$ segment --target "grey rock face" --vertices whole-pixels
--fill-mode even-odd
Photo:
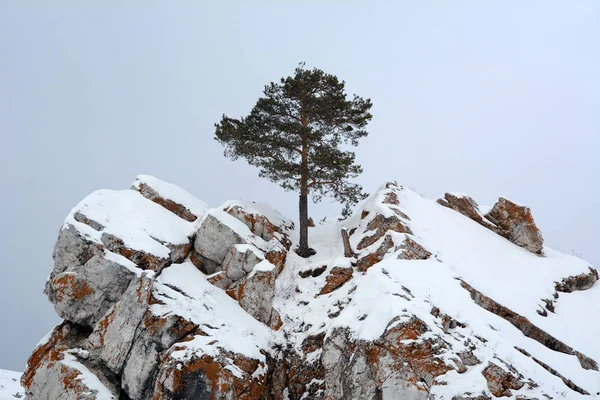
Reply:
[[[235,282],[241,279],[253,270],[254,266],[263,260],[255,251],[248,246],[240,245],[236,245],[231,247],[223,262],[222,268],[225,272],[228,278]]]
[[[45,293],[51,300],[53,297],[53,288],[51,283],[55,277],[63,272],[68,268],[72,268],[83,265],[95,255],[101,254],[102,246],[95,243],[89,239],[84,238],[72,225],[69,225],[60,230],[58,238],[53,251],[54,266],[46,284]]]
[[[78,326],[68,322],[63,322],[50,333],[46,341],[37,347],[28,362],[27,370],[23,375],[21,383],[26,390],[26,398],[30,400],[46,400],[50,399],[67,400],[118,400],[121,392],[115,376],[94,359],[89,352],[81,349],[85,344],[86,333]],[[97,383],[90,381],[97,380]]]
[[[508,233],[492,223],[483,216],[479,209],[479,207],[475,200],[468,196],[460,196],[449,193],[445,193],[444,199],[438,199],[437,202],[441,205],[454,210],[464,215],[485,227],[502,236],[507,237]]]
[[[156,375],[162,356],[169,348],[189,334],[197,331],[198,327],[179,317],[174,315],[159,317],[148,311],[138,329],[132,345],[122,370],[121,381],[123,390],[133,399],[144,399],[150,397]]]
[[[486,216],[491,221],[508,232],[508,239],[515,244],[537,254],[541,254],[543,247],[543,238],[541,233],[534,221],[529,207],[523,206],[501,197]]]
[[[110,309],[103,319],[98,322],[89,340],[91,344],[98,352],[99,356],[114,373],[120,373],[134,340],[137,330],[148,307],[148,301],[152,288],[153,278],[147,274],[144,274],[132,281],[120,300]]]
[[[256,319],[264,324],[268,324],[271,316],[272,306],[275,290],[275,271],[272,269],[267,271],[255,271],[249,275],[246,279],[240,286],[238,290],[238,300],[241,307]]]
[[[235,231],[215,217],[211,215],[207,215],[200,227],[196,235],[194,246],[195,251],[201,256],[218,264],[222,264],[230,248],[235,245],[245,243],[245,240],[238,235]]]
[[[83,265],[72,265],[48,282],[50,301],[54,304],[56,312],[63,318],[81,325],[91,327],[101,318],[102,318],[111,306],[118,301],[127,288],[135,274],[131,270],[116,262],[108,260],[102,255],[95,255]]]

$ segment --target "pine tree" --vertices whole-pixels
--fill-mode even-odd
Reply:
[[[279,184],[285,189],[299,192],[300,243],[296,252],[306,258],[313,252],[308,245],[308,194],[316,203],[326,194],[347,205],[354,204],[366,197],[360,185],[348,181],[362,173],[362,166],[355,164],[355,153],[341,149],[345,145],[357,146],[359,139],[369,135],[365,129],[372,116],[369,112],[372,106],[370,99],[364,99],[355,95],[352,99],[347,99],[344,81],[339,81],[337,77],[318,69],[306,70],[302,62],[295,70],[295,75],[265,86],[264,97],[259,98],[249,115],[240,119],[234,119],[223,115],[222,120],[216,124],[215,139],[225,147],[225,155],[233,159],[245,158],[249,164],[259,168],[259,175]]]

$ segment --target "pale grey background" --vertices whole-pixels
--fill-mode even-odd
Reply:
[[[347,2],[335,1],[261,2],[40,2],[0,0],[0,170],[1,175],[0,232],[0,368],[21,370],[32,347],[58,320],[41,291],[50,268],[52,247],[63,218],[78,201],[97,188],[126,188],[139,173],[151,174],[180,185],[215,206],[230,197],[266,201],[295,219],[297,196],[257,177],[257,171],[242,161],[234,163],[224,158],[220,146],[213,139],[213,125],[223,113],[238,117],[250,110],[265,84],[291,73],[300,60],[346,79],[349,92],[372,98],[374,105],[370,135],[356,151],[365,171],[360,180],[369,192],[387,180],[397,180],[434,199],[446,191],[467,192],[482,204],[492,204],[499,194],[530,205],[549,246],[568,253],[575,252],[600,266],[598,155],[600,126],[600,1]],[[339,206],[326,202],[310,207],[314,217],[338,213]]]

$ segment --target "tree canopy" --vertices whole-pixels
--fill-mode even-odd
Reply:
[[[235,160],[241,157],[247,160],[249,164],[258,167],[260,176],[280,184],[284,189],[298,191],[300,195],[300,243],[297,252],[304,257],[310,255],[308,244],[308,213],[307,198],[310,194],[314,201],[319,201],[325,194],[348,206],[356,203],[365,197],[361,186],[348,180],[358,176],[362,171],[362,166],[355,164],[355,154],[341,147],[357,146],[359,139],[367,136],[366,126],[371,119],[371,101],[355,95],[348,100],[345,90],[345,82],[317,68],[308,71],[301,63],[296,69],[293,76],[282,78],[279,83],[269,83],[248,116],[238,119],[223,116],[221,122],[216,124],[215,139],[225,147],[225,155]]]

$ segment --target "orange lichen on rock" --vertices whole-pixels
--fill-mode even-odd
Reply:
[[[152,188],[145,183],[140,183],[138,188],[136,188],[143,196],[156,203],[175,214],[186,221],[193,222],[197,220],[197,216],[193,214],[190,210],[183,205],[161,196]]]
[[[380,246],[374,252],[370,253],[365,256],[361,257],[357,262],[357,269],[362,272],[363,272],[383,259],[390,249],[394,248],[394,241],[390,236],[386,236],[384,240]]]
[[[340,287],[344,284],[349,280],[350,280],[353,274],[353,268],[349,267],[334,267],[329,274],[326,279],[326,284],[321,290],[319,295],[322,295],[330,293]]]
[[[389,231],[392,231],[400,233],[412,233],[409,227],[398,218],[394,216],[390,217],[384,217],[383,215],[379,214],[369,222],[366,228],[366,231],[375,231],[375,233],[362,239],[357,246],[358,251],[359,250],[363,249],[375,243]]]
[[[43,362],[48,363],[53,365],[62,355],[62,346],[59,347],[58,344],[64,341],[64,336],[63,327],[66,323],[63,323],[52,330],[47,341],[37,347],[27,361],[27,365],[21,380],[21,384],[25,389],[29,389],[33,379],[38,369],[40,369]]]
[[[66,273],[61,275],[60,275],[53,281],[53,285],[57,302],[58,301],[69,300],[81,300],[86,296],[94,294],[95,292],[93,288],[89,286],[87,282],[78,280],[74,273]]]
[[[482,375],[486,378],[488,388],[495,397],[507,397],[512,396],[511,389],[518,390],[524,386],[524,382],[510,372],[493,363],[489,363],[487,367],[482,371]]]
[[[266,384],[266,374],[254,374],[261,364],[258,360],[254,360],[239,354],[235,354],[223,351],[218,358],[205,354],[194,356],[185,361],[171,359],[167,359],[163,366],[161,375],[158,379],[152,400],[169,400],[175,398],[189,398],[224,399],[259,400],[263,398],[263,394]],[[235,373],[231,371],[232,367],[238,370]]]

